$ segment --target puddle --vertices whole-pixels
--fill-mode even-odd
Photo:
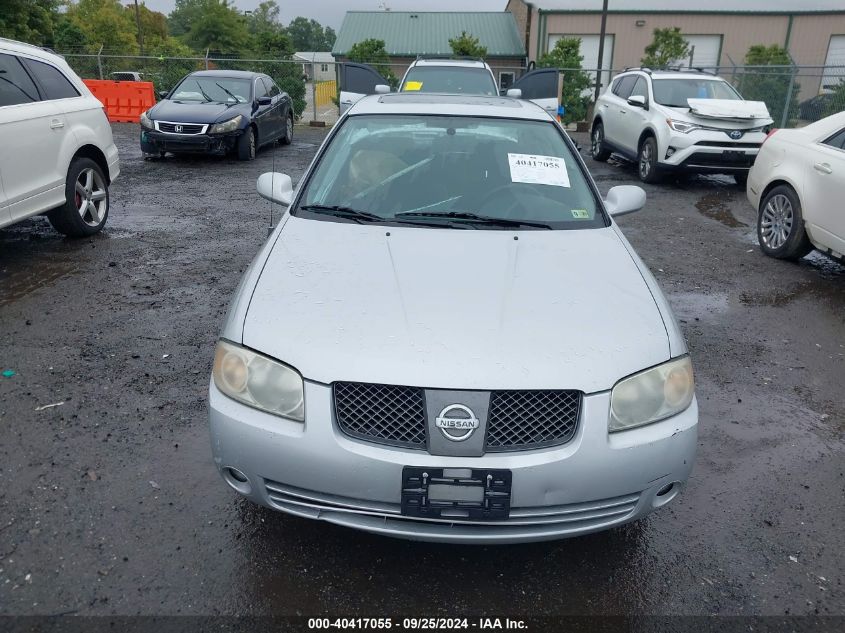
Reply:
[[[667,298],[676,317],[684,322],[707,320],[728,310],[728,294],[719,292],[708,293],[682,292],[667,294]]]
[[[727,201],[715,193],[711,193],[702,197],[695,205],[699,212],[706,217],[713,219],[731,228],[746,227],[749,225],[736,219],[726,204]]]
[[[817,302],[825,303],[837,306],[845,303],[845,288],[824,283],[820,284],[813,281],[806,281],[794,285],[788,288],[778,289],[761,292],[744,292],[740,294],[739,299],[742,304],[750,306],[766,306],[781,307],[804,298],[810,298]]]

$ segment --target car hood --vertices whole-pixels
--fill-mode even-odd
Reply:
[[[207,103],[185,102],[166,100],[162,100],[151,109],[148,114],[153,120],[160,120],[172,122],[195,123],[214,123],[230,119],[239,114],[248,114],[248,108],[244,108],[243,104],[228,105],[214,102]]]
[[[689,108],[665,106],[669,109],[682,115],[677,117],[674,113],[671,117],[710,127],[723,127],[727,129],[737,129],[761,127],[773,123],[765,103],[753,101],[718,99],[688,99]]]
[[[663,319],[641,274],[623,243],[611,228],[570,231],[522,231],[516,240],[512,231],[438,229],[349,224],[291,217],[282,229],[254,289],[243,328],[243,344],[296,367],[305,378],[324,383],[352,381],[454,389],[577,389],[590,393],[611,388],[619,378],[669,359],[669,342]]]

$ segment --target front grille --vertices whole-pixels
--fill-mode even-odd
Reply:
[[[159,131],[169,133],[175,133],[189,135],[201,134],[206,126],[202,124],[176,123],[163,122],[159,121],[157,124]],[[181,130],[176,130],[177,126],[181,127]]]
[[[334,384],[334,403],[336,420],[341,430],[348,435],[379,443],[421,449],[426,448],[426,419],[423,390],[419,388],[378,384],[338,382]]]
[[[753,165],[756,155],[752,154],[739,154],[726,156],[722,154],[698,152],[694,152],[683,163],[683,165],[693,167],[697,166],[708,167],[721,167],[730,168],[734,167],[741,168],[749,168]]]
[[[486,451],[504,451],[523,450],[561,444],[570,440],[574,435],[579,417],[582,395],[579,391],[540,390],[536,391],[492,391],[487,428]]]
[[[749,149],[761,148],[762,142],[723,141],[699,141],[694,144],[698,146],[717,147]]]

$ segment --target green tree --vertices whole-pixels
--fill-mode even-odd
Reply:
[[[291,55],[294,51],[291,41],[284,27],[279,20],[279,14],[280,10],[275,0],[268,0],[261,3],[258,8],[251,13],[247,21],[247,26],[252,39],[252,49],[257,55],[268,54],[274,57]]]
[[[79,0],[77,4],[69,4],[66,15],[85,35],[89,46],[89,50],[95,52],[102,45],[106,51],[118,52],[122,54],[133,55],[138,53],[137,28],[132,15],[127,12],[118,0]]]
[[[655,28],[653,41],[644,49],[645,55],[641,60],[641,64],[646,67],[655,68],[667,67],[671,62],[685,59],[689,54],[689,45],[683,37],[679,27]]]
[[[141,30],[145,52],[148,52],[168,39],[169,33],[168,32],[167,19],[164,14],[148,9],[145,4],[139,2],[138,10],[141,26]],[[124,8],[133,24],[137,24],[134,4],[126,4]],[[136,37],[137,35],[137,25],[136,27]],[[139,39],[139,48],[141,43]]]
[[[781,125],[784,118],[784,111],[788,107],[786,120],[796,118],[798,113],[798,95],[801,87],[797,82],[793,82],[793,63],[786,48],[776,45],[754,45],[748,51],[745,57],[745,64],[754,68],[747,68],[739,79],[739,89],[745,99],[765,102],[770,114],[776,125]],[[787,96],[790,102],[787,107]]]
[[[58,17],[59,0],[2,0],[0,10],[0,37],[4,37],[22,41],[40,46],[53,46],[54,30],[54,24]]]
[[[229,0],[176,0],[176,5],[168,20],[170,31],[197,52],[203,52],[208,49],[217,54],[232,54],[251,48],[252,41],[247,26],[247,20]]]
[[[53,46],[58,52],[63,52],[67,53],[77,51],[87,51],[90,47],[90,43],[86,34],[76,23],[65,16],[62,16],[57,22],[54,29]]]
[[[351,48],[347,56],[350,61],[369,64],[375,67],[388,82],[392,89],[398,85],[398,81],[390,66],[390,58],[385,48],[385,42],[379,39],[371,38],[356,43]]]
[[[315,20],[305,18],[300,16],[291,21],[287,28],[288,33],[295,51],[330,51],[337,37],[334,30],[329,27],[324,28],[320,23]]]
[[[481,45],[478,38],[473,36],[464,30],[459,37],[449,39],[448,41],[454,55],[458,56],[482,58],[486,57],[487,53],[487,48]]]
[[[551,67],[560,69],[563,73],[563,86],[560,103],[564,106],[565,112],[561,122],[568,123],[577,122],[585,120],[590,101],[589,87],[593,84],[587,73],[582,70],[583,57],[580,53],[581,38],[560,38],[551,50],[542,56],[537,62],[537,67]]]

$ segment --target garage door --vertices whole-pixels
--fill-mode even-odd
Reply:
[[[583,58],[582,65],[582,69],[595,71],[598,67],[599,35],[563,34],[550,34],[548,37],[548,50],[552,49],[557,41],[563,38],[577,38],[581,40],[580,53]],[[605,38],[602,66],[602,85],[607,87],[610,77],[609,71],[612,67],[612,61],[614,42],[614,35],[606,33]],[[589,72],[591,79],[595,82],[595,72]]]
[[[825,62],[826,68],[823,74],[821,92],[828,92],[834,89],[845,77],[845,35],[835,35],[831,37]]]
[[[690,50],[692,59],[688,56],[681,60],[676,60],[672,65],[677,65],[689,67],[713,68],[719,66],[719,59],[722,39],[722,35],[684,35],[684,39],[688,43]]]

